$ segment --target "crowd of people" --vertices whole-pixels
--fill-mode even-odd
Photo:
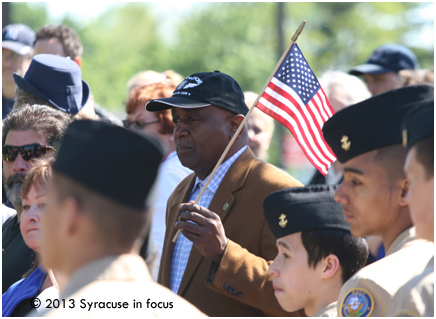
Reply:
[[[256,108],[245,125],[238,130],[256,100],[257,93],[244,91],[230,75],[218,71],[193,73],[185,78],[173,71],[139,70],[127,83],[126,116],[122,121],[95,102],[90,85],[82,77],[81,68],[83,48],[75,31],[63,25],[45,25],[35,32],[21,23],[3,27],[2,154],[3,183],[2,226],[2,316],[166,316],[179,315],[196,317],[277,316],[434,316],[434,96],[433,69],[421,69],[412,51],[400,45],[389,44],[378,47],[366,63],[353,68],[348,72],[328,71],[319,79],[335,113],[321,128],[324,139],[337,158],[325,176],[316,172],[307,187],[283,170],[268,163],[268,150],[273,135],[274,120]]]

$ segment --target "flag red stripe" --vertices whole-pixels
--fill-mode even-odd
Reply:
[[[318,122],[317,129],[318,127],[319,136],[322,141],[322,146],[324,153],[325,154],[326,154],[329,159],[330,157],[330,161],[334,161],[336,158],[336,157],[331,149],[325,141],[322,132],[322,126],[324,125],[325,121],[324,121],[320,127]],[[317,103],[313,100],[312,99],[312,104],[316,105]],[[317,96],[319,93],[318,91]]]
[[[326,96],[325,92],[321,86],[320,89],[321,93],[322,91],[322,95],[325,99],[325,100],[323,104],[324,108],[327,110],[329,118],[335,113],[335,112],[327,98],[327,94]]]

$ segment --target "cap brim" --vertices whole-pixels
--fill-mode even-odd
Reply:
[[[182,97],[176,96],[177,97],[172,96],[174,97],[152,100],[146,103],[146,110],[153,112],[156,111],[160,111],[168,109],[173,107],[186,108],[199,108],[209,106],[211,105],[211,103],[200,101]]]
[[[82,102],[81,106],[84,107],[87,102],[90,96],[90,88],[86,81],[85,82],[82,78]]]
[[[32,95],[43,100],[48,102],[52,104],[56,107],[64,112],[68,112],[51,99],[46,96],[22,77],[15,72],[13,75],[16,85],[23,90]],[[81,108],[77,110],[80,111],[87,102],[90,96],[90,88],[88,84],[82,79],[82,95]],[[74,115],[78,113],[70,113]]]
[[[381,65],[371,64],[364,64],[353,68],[353,69],[349,71],[349,74],[354,75],[359,75],[364,73],[371,74],[380,74],[390,72],[394,72],[394,70],[380,66]]]
[[[20,55],[25,55],[31,52],[32,48],[31,47],[21,43],[13,41],[2,41],[2,48],[10,50]]]

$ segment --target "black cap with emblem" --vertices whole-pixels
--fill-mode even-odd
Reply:
[[[166,98],[150,100],[146,105],[146,109],[152,112],[165,110],[173,107],[188,108],[199,108],[213,105],[236,114],[246,115],[248,112],[248,108],[245,103],[243,92],[238,83],[230,76],[219,71],[213,72],[203,72],[192,74],[179,84],[170,98]]]
[[[418,85],[405,87],[383,93],[346,108],[333,115],[324,125],[322,129],[324,138],[336,156],[339,162],[344,163],[353,158],[364,153],[386,146],[402,143],[402,120],[405,114],[416,104],[422,101],[430,100],[434,100],[434,87],[427,84]]]
[[[331,185],[311,185],[309,186],[285,189],[277,191],[267,196],[263,203],[265,218],[273,234],[277,239],[298,232],[309,230],[330,229],[350,231],[350,224],[346,222],[342,212],[342,205],[333,199],[337,186]]]

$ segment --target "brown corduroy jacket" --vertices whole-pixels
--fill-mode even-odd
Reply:
[[[268,272],[268,267],[277,254],[276,241],[263,215],[263,201],[266,196],[279,189],[303,186],[300,182],[274,166],[257,159],[248,147],[232,165],[223,179],[212,200],[209,209],[219,215],[223,224],[228,243],[222,259],[219,265],[203,257],[193,245],[178,294],[193,304],[209,316],[295,316],[302,315],[303,312],[288,313],[282,310],[274,295],[271,278]],[[170,287],[170,272],[173,251],[175,244],[171,241],[177,231],[174,226],[178,218],[178,208],[181,203],[186,203],[195,182],[195,175],[191,174],[178,185],[168,200],[166,220],[166,231],[158,281],[166,287]]]

